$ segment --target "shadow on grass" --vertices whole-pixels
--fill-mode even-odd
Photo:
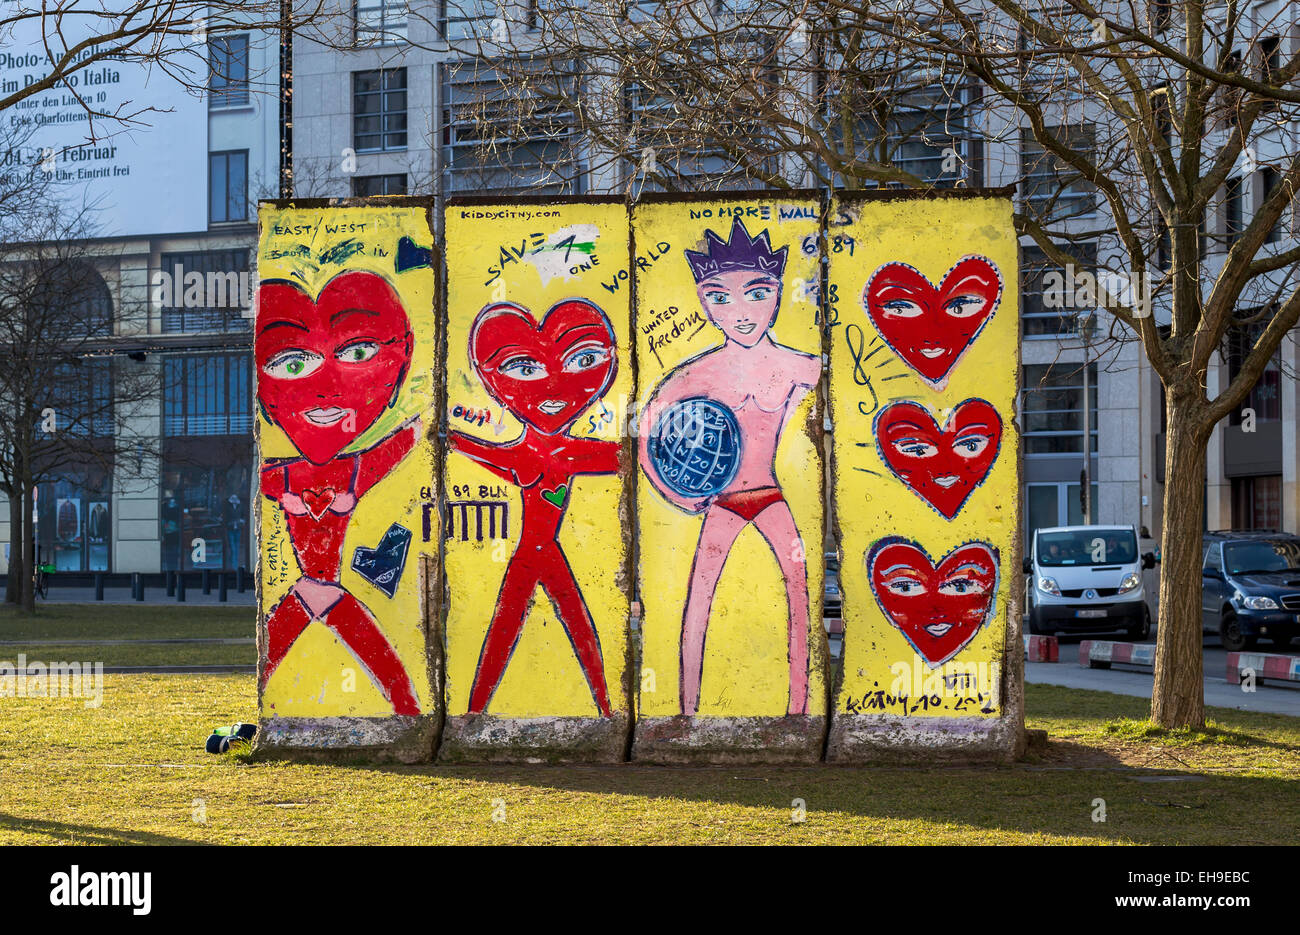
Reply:
[[[32,834],[43,834],[60,839],[68,839],[76,843],[107,845],[201,845],[205,842],[160,834],[36,819],[29,819],[0,813],[0,830],[11,830]]]
[[[1101,842],[1162,843],[1283,843],[1300,831],[1300,787],[1286,778],[1209,775],[1175,768],[1133,768],[1088,747],[1089,765],[1060,765],[1076,745],[1064,744],[1036,763],[1011,766],[926,768],[813,766],[803,767],[664,767],[631,763],[599,766],[507,765],[342,765],[346,769],[520,788],[485,790],[519,807],[552,808],[543,797],[550,792],[609,795],[645,800],[641,803],[609,802],[607,809],[648,809],[668,822],[698,823],[698,805],[732,806],[789,813],[802,799],[811,821],[849,817],[866,823],[843,827],[893,839],[907,837],[924,844],[929,825],[985,841],[1007,834],[1069,836]],[[1283,827],[1257,829],[1260,808],[1275,816],[1292,815]],[[1109,816],[1104,822],[1094,820],[1097,799],[1104,799]]]

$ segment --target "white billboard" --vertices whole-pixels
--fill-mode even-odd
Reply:
[[[38,164],[54,179],[59,197],[74,207],[89,206],[88,234],[102,236],[192,232],[208,228],[207,98],[191,93],[157,66],[112,60],[95,63],[67,76],[67,83],[32,95],[1,113],[0,164]],[[40,81],[50,71],[40,19],[18,22],[11,34],[0,35],[0,92],[10,93]],[[176,43],[193,75],[201,77],[206,47],[199,43],[189,50],[179,38]],[[130,124],[89,115],[79,96],[97,113],[135,115]],[[59,55],[65,46],[51,35],[51,49]],[[67,45],[76,44],[77,35],[67,34]],[[65,34],[76,26],[64,23]]]

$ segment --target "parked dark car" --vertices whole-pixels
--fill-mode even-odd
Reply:
[[[1233,652],[1255,647],[1261,637],[1269,639],[1275,648],[1286,648],[1300,631],[1300,537],[1272,531],[1217,531],[1204,535],[1202,593],[1203,631],[1219,634],[1224,648]]]

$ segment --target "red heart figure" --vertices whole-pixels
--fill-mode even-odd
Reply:
[[[951,551],[936,567],[922,548],[915,543],[899,537],[892,537],[877,542],[866,559],[869,582],[877,602],[891,623],[899,629],[920,656],[933,668],[947,662],[965,647],[991,618],[998,582],[998,559],[996,549],[984,542],[967,543]]]
[[[983,483],[999,453],[1003,422],[997,410],[986,400],[967,399],[955,407],[942,428],[927,408],[915,402],[896,402],[879,411],[874,421],[874,434],[882,460],[899,479],[945,518],[952,519],[976,487]]]
[[[934,389],[943,389],[950,373],[995,311],[1002,291],[1002,280],[996,265],[982,256],[967,256],[951,268],[937,288],[919,271],[905,263],[893,262],[881,266],[866,283],[863,299],[867,314],[886,344]]]
[[[303,489],[300,498],[313,518],[318,521],[334,502],[336,497],[336,491],[330,486],[319,490],[315,489]]]
[[[491,396],[518,418],[547,435],[559,434],[574,422],[612,384],[617,368],[615,337],[610,321],[601,309],[585,299],[568,299],[555,304],[538,324],[528,310],[512,303],[494,303],[484,308],[476,318],[469,335],[469,358]]]

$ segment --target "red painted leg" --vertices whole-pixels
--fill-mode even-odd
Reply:
[[[471,691],[468,713],[475,714],[482,713],[490,701],[503,675],[522,629],[528,602],[538,582],[538,577],[534,567],[526,567],[518,551],[511,560],[504,577],[497,604],[485,638]]]
[[[543,551],[544,570],[541,583],[557,607],[560,619],[570,639],[597,706],[603,716],[611,716],[599,637],[575,579],[562,551],[556,543]]]
[[[294,643],[312,620],[311,614],[293,593],[288,593],[269,615],[267,622],[267,664],[262,673],[261,683],[263,688]]]
[[[351,594],[345,594],[325,616],[322,621],[333,630],[352,652],[387,699],[392,703],[395,713],[401,715],[419,715],[420,709],[414,687],[399,657],[365,606]]]

